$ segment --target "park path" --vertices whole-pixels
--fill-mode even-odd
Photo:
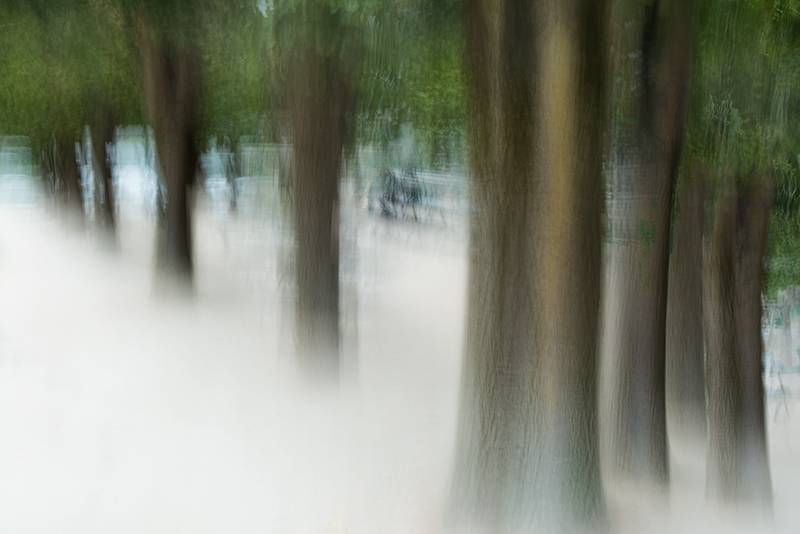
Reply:
[[[281,312],[287,307],[274,272],[258,275],[272,248],[253,245],[262,238],[244,223],[223,228],[209,218],[198,217],[198,289],[193,303],[162,301],[152,296],[152,230],[142,219],[122,221],[120,255],[112,256],[99,251],[88,233],[66,230],[38,208],[0,210],[0,533],[50,533],[440,533],[455,427],[466,290],[466,251],[463,240],[439,240],[398,221],[368,225],[358,244],[381,258],[372,265],[381,274],[359,288],[355,337],[348,342],[350,363],[340,392],[311,393],[294,379]],[[610,517],[617,533],[762,532],[763,524],[749,521],[747,511],[714,513],[703,505],[703,451],[672,451],[673,484],[667,505],[628,488],[608,488]],[[772,400],[769,435],[775,497],[775,531],[794,534],[800,523],[800,378],[785,377],[788,397]]]
[[[279,354],[281,297],[275,287],[253,281],[225,252],[211,222],[198,220],[198,296],[192,303],[159,301],[151,294],[150,234],[141,221],[122,226],[122,253],[116,258],[98,251],[88,234],[65,230],[40,210],[7,210],[0,215],[0,532],[104,533],[111,532],[278,532],[436,532],[447,478],[454,429],[465,271],[462,254],[401,253],[392,258],[391,281],[374,287],[359,311],[357,364],[339,393],[311,394],[298,384],[284,354]]]

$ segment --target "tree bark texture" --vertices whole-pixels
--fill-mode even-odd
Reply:
[[[747,501],[770,503],[772,493],[768,457],[765,422],[764,389],[762,374],[761,297],[763,274],[763,260],[767,244],[767,232],[771,201],[769,190],[763,183],[754,183],[751,172],[750,183],[742,185],[718,202],[711,241],[704,258],[704,317],[707,353],[706,362],[706,377],[708,406],[707,495],[713,500],[726,502]]]
[[[704,215],[707,177],[707,169],[701,162],[693,162],[688,180],[678,185],[669,268],[667,312],[666,363],[666,378],[667,410],[671,441],[682,438],[706,438],[706,409],[704,371],[705,350],[703,336],[702,292],[702,272]]]
[[[598,454],[596,375],[600,274],[602,186],[602,136],[605,127],[606,19],[605,2],[593,0],[531,2],[471,0],[467,17],[467,60],[470,109],[471,172],[473,176],[467,330],[452,495],[452,516],[456,525],[483,528],[490,532],[508,532],[540,527],[570,530],[604,521],[605,509]]]
[[[145,35],[140,39],[141,43],[145,92],[150,120],[154,130],[156,148],[162,176],[160,177],[166,193],[166,206],[164,217],[160,217],[157,241],[157,272],[168,279],[191,285],[193,276],[191,217],[190,200],[199,158],[197,139],[199,116],[201,77],[201,60],[198,52],[188,43],[173,39],[169,41]]]
[[[351,75],[345,68],[343,59],[335,56],[323,56],[317,51],[301,45],[296,54],[293,66],[291,112],[293,127],[293,194],[295,219],[297,306],[296,311],[297,353],[300,365],[312,375],[338,377],[340,340],[339,307],[339,188],[348,121],[355,97]]]
[[[621,307],[616,335],[618,350],[613,368],[612,451],[614,475],[661,485],[669,480],[666,416],[666,334],[670,225],[674,189],[681,155],[690,92],[695,12],[694,0],[684,0],[667,3],[655,0],[645,6],[641,24],[641,71],[638,122],[627,147],[621,147],[625,164],[621,175],[632,194],[631,223],[627,226],[634,232],[620,250]]]

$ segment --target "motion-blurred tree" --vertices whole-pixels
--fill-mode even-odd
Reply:
[[[703,303],[708,434],[707,455],[707,494],[711,499],[727,501],[747,500],[770,503],[772,492],[767,453],[762,366],[761,307],[772,193],[773,168],[786,157],[786,148],[797,143],[787,143],[790,126],[785,120],[788,102],[786,70],[796,52],[790,21],[796,12],[787,1],[762,3],[743,1],[708,1],[700,8],[700,41],[690,126],[690,155],[708,168],[711,211],[707,215],[703,273]]]
[[[471,170],[473,177],[466,351],[463,370],[453,486],[453,520],[493,532],[526,530],[536,526],[554,526],[568,530],[603,521],[605,509],[598,454],[596,376],[600,282],[603,136],[606,128],[606,35],[608,18],[605,1],[590,0],[530,2],[472,0],[468,8],[466,30]]]
[[[88,0],[81,13],[83,28],[84,63],[83,94],[85,110],[84,123],[90,126],[93,161],[95,180],[95,217],[111,247],[116,246],[115,194],[112,183],[112,157],[107,153],[106,146],[113,145],[116,125],[140,123],[143,118],[139,70],[130,43],[130,36],[125,24],[123,5],[119,0]]]
[[[685,122],[689,107],[695,23],[695,1],[691,0],[666,2],[653,0],[645,2],[618,2],[615,18],[616,42],[613,158],[616,187],[630,192],[628,233],[616,253],[621,257],[616,264],[622,293],[613,370],[612,436],[614,465],[621,474],[658,483],[666,483],[669,475],[665,398],[665,358],[669,252],[671,208],[683,143]]]
[[[154,131],[159,170],[159,179],[165,192],[163,217],[159,217],[156,251],[159,280],[190,290],[193,284],[193,265],[190,199],[194,188],[199,161],[200,147],[201,103],[203,84],[203,57],[199,41],[200,26],[199,15],[209,2],[197,2],[149,0],[138,1],[126,0],[126,17],[139,56],[143,89],[149,121]]]
[[[666,392],[669,435],[671,445],[679,442],[690,447],[706,441],[706,407],[704,369],[705,350],[703,336],[702,291],[703,231],[705,216],[705,202],[708,183],[708,168],[703,162],[691,160],[691,156],[687,156],[683,172],[678,179],[673,210],[673,226],[669,270],[666,327]]]
[[[389,2],[356,2],[344,0],[317,0],[302,2],[288,0],[271,4],[266,18],[272,20],[273,47],[270,62],[274,88],[271,92],[274,118],[288,117],[293,141],[293,196],[297,244],[296,267],[298,299],[297,312],[298,353],[307,366],[332,372],[338,368],[339,322],[338,270],[339,252],[338,197],[344,154],[351,141],[384,143],[396,136],[403,121],[413,120],[414,95],[413,54],[422,41],[413,39],[412,24],[422,16],[415,2],[400,0]]]
[[[285,85],[286,92],[276,94],[275,101],[290,119],[293,144],[293,190],[296,242],[296,276],[297,298],[296,310],[297,352],[300,364],[313,375],[339,376],[339,189],[345,147],[352,130],[350,126],[355,114],[364,43],[361,31],[365,7],[353,2],[314,0],[299,2],[287,0],[275,5],[275,35],[281,80]]]

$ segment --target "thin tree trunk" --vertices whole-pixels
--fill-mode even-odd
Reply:
[[[761,294],[763,275],[763,260],[767,244],[767,232],[771,201],[767,186],[754,182],[752,172],[750,185],[739,185],[739,191],[725,197],[718,202],[713,233],[704,264],[704,310],[707,352],[706,366],[708,410],[707,495],[714,500],[730,502],[745,501],[771,503],[772,493],[766,437],[764,391],[762,375]]]
[[[602,134],[605,126],[605,7],[602,1],[496,2],[473,0],[468,8],[467,31],[473,197],[471,221],[468,318],[452,496],[454,522],[498,532],[542,526],[568,530],[604,521],[605,507],[599,468],[596,402],[596,361],[600,279]]]
[[[113,116],[107,107],[102,106],[97,113],[90,131],[93,157],[93,166],[95,174],[95,197],[101,201],[95,203],[99,209],[96,213],[97,222],[101,229],[108,244],[113,248],[117,247],[114,193],[112,182],[112,166],[107,153],[106,146],[114,142],[114,132],[115,124]]]
[[[347,131],[347,119],[353,103],[353,92],[339,58],[321,56],[311,49],[302,49],[294,62],[292,113],[294,146],[293,151],[293,192],[295,207],[297,307],[296,311],[297,349],[300,363],[311,375],[338,376],[340,340],[339,314],[339,189],[344,145]]]
[[[705,439],[706,431],[706,410],[704,372],[704,355],[702,297],[702,272],[704,212],[707,170],[702,163],[695,162],[688,180],[680,187],[677,197],[669,270],[666,351],[667,410],[671,441],[677,439],[692,440],[696,438]]]
[[[46,152],[42,150],[39,168],[44,195],[47,207],[55,214],[57,211],[57,203],[55,182],[55,178],[52,166],[52,161],[46,153]]]
[[[60,188],[59,202],[63,206],[66,217],[79,227],[83,227],[85,223],[83,192],[80,173],[77,163],[74,137],[67,135],[58,135],[56,139],[56,158],[55,162],[56,178]]]
[[[239,196],[237,180],[239,176],[239,167],[238,156],[235,149],[229,141],[224,148],[219,152],[224,161],[222,162],[227,182],[230,188],[230,195],[229,210],[232,215],[238,214],[238,202]]]
[[[623,288],[619,346],[612,410],[614,467],[617,475],[658,484],[667,484],[669,477],[666,418],[666,327],[668,284],[670,223],[674,189],[683,142],[685,121],[688,111],[693,48],[695,11],[694,0],[681,0],[667,5],[655,0],[647,6],[642,26],[641,57],[641,109],[632,147],[626,155],[626,179],[634,194],[630,225],[634,232],[629,245],[622,250],[621,276]]]
[[[201,61],[197,52],[186,43],[167,44],[144,36],[141,41],[145,90],[150,118],[154,131],[156,148],[166,195],[166,207],[164,215],[158,219],[159,229],[157,236],[157,270],[163,278],[191,288],[193,276],[191,218],[190,199],[195,180],[199,156],[196,139],[199,120]]]
[[[794,299],[794,289],[790,287],[783,291],[781,295],[782,303],[781,307],[783,326],[782,330],[781,351],[782,361],[785,367],[789,368],[793,366],[794,361],[791,319],[791,310]]]
[[[281,279],[285,289],[289,289],[293,297],[295,296],[296,282],[296,270],[295,266],[296,256],[296,249],[285,244],[295,235],[294,228],[294,203],[293,198],[294,180],[293,163],[294,159],[293,148],[285,136],[281,136],[282,141],[277,155],[278,159],[279,205],[282,243],[279,261]]]

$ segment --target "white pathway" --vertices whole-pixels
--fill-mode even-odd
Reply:
[[[211,220],[198,221],[198,295],[193,303],[160,302],[151,295],[151,233],[142,222],[129,221],[122,227],[122,253],[112,258],[97,251],[88,235],[65,231],[43,212],[0,209],[0,533],[441,533],[441,511],[447,488],[454,432],[465,302],[466,268],[463,240],[432,241],[400,224],[375,229],[394,244],[380,249],[377,281],[361,293],[357,339],[349,342],[347,384],[340,393],[312,394],[297,385],[282,342],[281,302],[274,277],[258,277],[251,264],[266,254],[236,247],[248,241],[246,231],[228,233],[229,252]],[[677,456],[673,460],[675,485],[669,505],[656,505],[619,487],[610,492],[611,525],[621,532],[758,532],[762,527],[740,519],[720,520],[703,505],[702,459]],[[800,387],[794,382],[787,416],[770,428],[776,507],[775,522],[779,532],[800,533]],[[382,247],[380,240],[364,240],[364,246]]]
[[[121,257],[109,258],[96,251],[87,236],[66,232],[42,213],[6,211],[0,215],[0,533],[83,533],[410,532],[435,531],[446,482],[454,425],[465,272],[459,255],[413,254],[393,257],[392,284],[378,287],[361,309],[358,372],[348,374],[348,386],[338,394],[312,395],[300,391],[284,358],[277,357],[280,301],[266,283],[253,283],[222,252],[212,231],[201,222],[197,233],[209,232],[207,241],[200,240],[198,296],[193,304],[161,303],[152,297],[148,234],[139,227],[125,227]]]

